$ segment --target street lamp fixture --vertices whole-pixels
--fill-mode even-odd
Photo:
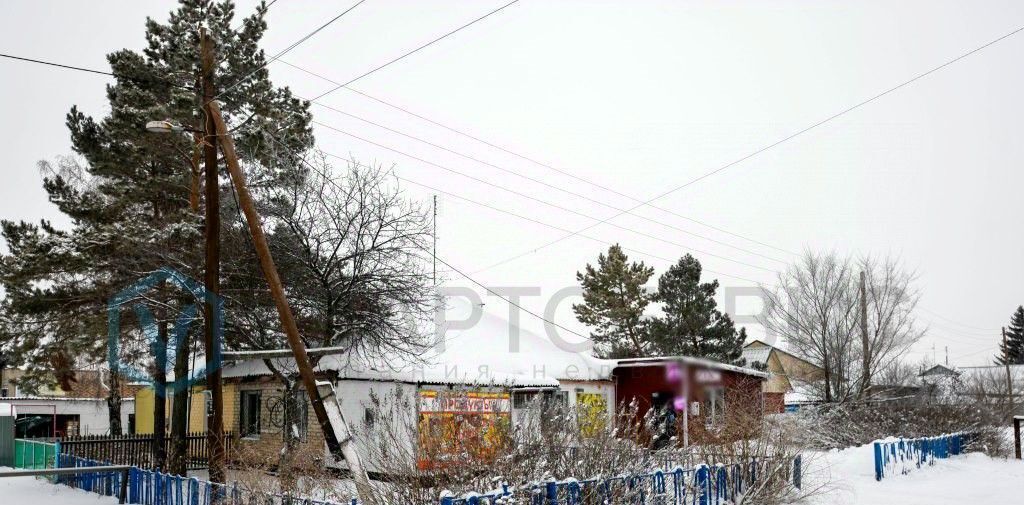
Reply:
[[[159,120],[157,121],[150,121],[146,123],[146,130],[151,133],[171,133],[182,132],[205,133],[205,131],[193,129],[193,128],[173,123],[169,120]]]

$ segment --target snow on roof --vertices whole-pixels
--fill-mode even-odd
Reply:
[[[95,402],[106,402],[108,398],[78,397],[48,396],[18,396],[16,397],[0,397],[0,401],[18,403],[28,401],[32,402],[43,401],[72,401]],[[128,397],[122,397],[122,401],[134,401],[134,398]],[[0,403],[1,406],[7,403]]]
[[[451,299],[446,313],[448,322],[443,327],[444,342],[432,347],[417,360],[401,357],[385,356],[375,361],[344,353],[322,356],[316,370],[337,372],[340,378],[446,384],[500,384],[515,387],[557,387],[560,380],[608,380],[617,361],[595,358],[589,350],[577,351],[574,347],[584,347],[577,343],[556,344],[552,339],[513,324],[506,319],[472,307],[464,298]],[[251,359],[226,366],[222,373],[225,378],[270,374],[263,359]],[[478,320],[468,328],[460,328],[462,321],[471,321],[474,314],[480,314]],[[274,358],[285,367],[292,362],[290,358]]]
[[[745,347],[742,353],[742,357],[749,364],[757,363],[758,364],[766,364],[773,347],[767,346],[761,346],[757,347]]]
[[[638,358],[623,359],[617,360],[620,366],[649,363],[658,363],[674,361],[693,366],[709,368],[738,373],[765,378],[770,377],[770,373],[757,370],[750,368],[727,364],[707,359],[684,356],[666,356],[664,357]]]
[[[919,376],[922,377],[936,375],[956,375],[959,373],[956,370],[940,364],[937,364],[920,373]]]

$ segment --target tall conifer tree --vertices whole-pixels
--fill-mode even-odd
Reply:
[[[578,321],[594,328],[590,333],[598,355],[617,358],[650,356],[654,348],[648,338],[647,323],[643,316],[651,298],[643,287],[653,274],[653,269],[642,262],[632,263],[618,244],[610,247],[607,254],[599,254],[596,268],[588,263],[583,272],[577,272],[577,280],[582,284],[584,303],[572,305]]]
[[[1024,306],[1019,306],[1013,314],[1009,325],[1006,329],[1006,338],[1005,343],[1000,342],[1000,353],[996,358],[996,362],[1001,365],[1009,364],[1014,365],[1020,365],[1024,364]]]
[[[702,266],[696,258],[688,254],[665,272],[659,279],[655,301],[662,303],[663,315],[655,318],[651,325],[651,336],[660,354],[701,357],[729,363],[737,362],[741,356],[743,343],[746,337],[745,329],[736,330],[730,317],[718,310],[714,297],[719,286],[718,280],[701,283]]]
[[[267,149],[267,130],[290,143],[290,151],[302,152],[312,145],[308,104],[295,98],[287,88],[275,88],[270,81],[264,52],[257,46],[266,29],[264,4],[240,23],[235,21],[232,1],[182,0],[165,25],[148,18],[145,29],[147,45],[141,53],[125,49],[107,55],[116,82],[106,88],[110,112],[98,121],[74,106],[66,117],[75,156],[66,158],[56,165],[44,164],[44,187],[52,203],[73,222],[69,229],[57,229],[45,220],[38,223],[3,221],[0,230],[9,250],[0,259],[0,282],[6,294],[1,306],[3,351],[31,372],[25,386],[40,385],[54,376],[65,386],[71,386],[74,367],[105,360],[107,349],[107,303],[116,293],[161,267],[172,267],[193,278],[202,278],[200,175],[192,154],[200,147],[191,135],[159,135],[145,132],[146,121],[163,119],[201,129],[199,31],[205,26],[214,41],[218,61],[215,84],[226,120],[233,126],[238,153],[255,184],[273,184],[282,174],[282,153]],[[116,373],[110,379],[109,411],[112,432],[120,433],[120,400]],[[127,341],[123,347],[142,356],[153,355],[140,338],[136,349]],[[173,294],[157,301],[166,309],[173,309]],[[166,341],[167,321],[157,325]],[[231,251],[225,251],[224,262],[231,262]],[[225,264],[224,276],[236,270]],[[231,206],[222,206],[222,212],[235,212]],[[234,215],[221,219],[230,224]]]

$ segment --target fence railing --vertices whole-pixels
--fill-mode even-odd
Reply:
[[[152,505],[342,505],[358,505],[356,498],[345,504],[334,502],[308,499],[279,494],[252,491],[239,487],[238,482],[228,485],[213,483],[193,477],[178,476],[132,467],[127,474],[127,500],[129,504]],[[56,483],[84,490],[104,496],[117,496],[125,478],[121,472],[82,472],[75,475],[58,476]],[[105,467],[106,463],[60,454],[57,459],[60,468]]]
[[[715,505],[734,502],[752,486],[771,475],[781,478],[798,489],[802,486],[802,457],[797,455],[781,474],[769,471],[769,465],[775,462],[753,460],[746,463],[713,466],[701,465],[688,470],[678,467],[670,471],[659,471],[609,478],[550,480],[516,488],[503,484],[502,489],[484,493],[471,493],[459,498],[447,493],[441,496],[440,505],[481,505],[491,503],[504,503],[510,500],[520,504],[519,498],[523,498],[531,505],[571,505],[627,503],[638,505],[650,504],[659,505]]]
[[[884,477],[900,474],[906,474],[915,469],[934,464],[934,459],[943,459],[963,453],[974,438],[974,433],[953,433],[939,436],[874,442],[874,459],[876,480],[881,481]]]
[[[55,457],[58,451],[57,444],[47,439],[42,440],[26,439],[15,439],[14,444],[14,453],[13,464],[15,469],[41,469],[54,468],[55,462]]]
[[[67,437],[60,441],[60,453],[89,460],[106,461],[112,464],[136,466],[142,468],[152,469],[155,465],[154,456],[154,434],[145,435],[128,435],[116,436],[106,435]],[[207,468],[208,464],[208,435],[204,433],[190,433],[185,436],[187,468],[191,470]],[[226,452],[230,455],[234,438],[230,432],[224,434]],[[172,438],[164,435],[162,442],[165,454],[169,455]]]

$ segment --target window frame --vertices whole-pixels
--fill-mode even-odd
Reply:
[[[725,390],[724,386],[712,386],[705,389],[705,403],[707,404],[705,410],[705,424],[709,427],[717,427],[724,426],[727,409]]]
[[[246,439],[258,439],[262,431],[261,419],[262,403],[262,390],[241,390],[239,393],[239,437]],[[255,397],[255,418],[253,418],[253,411],[254,406],[250,404],[250,399]],[[255,421],[255,431],[251,431],[253,427],[253,421]]]

